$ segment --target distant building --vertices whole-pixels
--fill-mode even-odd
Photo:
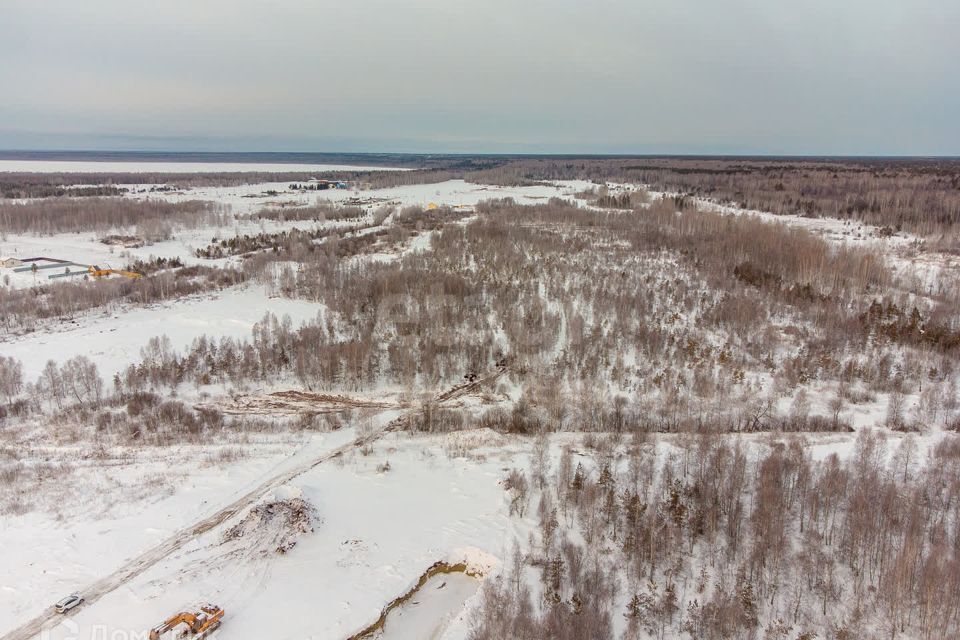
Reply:
[[[23,264],[21,260],[13,257],[0,257],[0,267],[6,268],[10,268],[22,265]]]

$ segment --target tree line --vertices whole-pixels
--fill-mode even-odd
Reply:
[[[92,231],[103,232],[118,228],[132,228],[145,225],[150,228],[162,225],[175,225],[188,228],[224,225],[228,216],[222,205],[206,201],[192,200],[177,202],[170,202],[159,200],[136,200],[128,198],[107,198],[93,197],[84,199],[70,198],[59,198],[35,200],[20,203],[0,202],[0,226],[6,233],[31,233],[42,234],[71,233]]]

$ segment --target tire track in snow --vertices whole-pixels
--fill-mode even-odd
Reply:
[[[85,599],[85,603],[71,612],[87,607],[143,573],[190,542],[220,525],[253,504],[265,494],[322,464],[343,455],[351,450],[361,448],[375,441],[387,433],[396,430],[405,423],[412,410],[408,410],[378,430],[332,450],[311,461],[272,477],[213,514],[177,532],[163,542],[128,561],[112,573],[93,583],[80,593]],[[44,631],[57,626],[65,617],[51,609],[2,636],[0,640],[31,640]],[[482,379],[457,385],[435,396],[434,402],[448,402],[476,392],[485,384],[495,380],[505,373],[507,367],[499,366],[495,373]]]

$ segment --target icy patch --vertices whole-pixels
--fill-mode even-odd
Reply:
[[[439,638],[450,625],[459,618],[470,600],[477,594],[483,576],[499,563],[497,559],[489,554],[474,548],[467,548],[452,552],[447,561],[439,561],[427,569],[412,588],[385,606],[379,619],[352,637],[348,640],[417,640]]]
[[[436,575],[423,585],[410,600],[391,611],[383,630],[368,637],[379,640],[422,640],[439,638],[455,616],[478,591],[480,584],[479,580],[462,573]]]

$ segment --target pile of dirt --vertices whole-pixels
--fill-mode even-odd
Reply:
[[[288,390],[262,394],[236,394],[218,403],[215,407],[227,414],[294,415],[302,414],[313,415],[331,413],[338,413],[355,409],[382,409],[405,408],[406,405],[402,402],[308,392],[299,390]]]
[[[120,246],[126,248],[137,248],[145,246],[145,241],[139,237],[126,235],[109,235],[102,238],[100,242],[106,245],[115,246]]]
[[[224,533],[223,542],[227,543],[233,541],[243,539],[262,553],[274,552],[284,554],[292,549],[301,535],[312,532],[316,517],[315,508],[302,498],[272,499],[254,506],[242,520]]]

